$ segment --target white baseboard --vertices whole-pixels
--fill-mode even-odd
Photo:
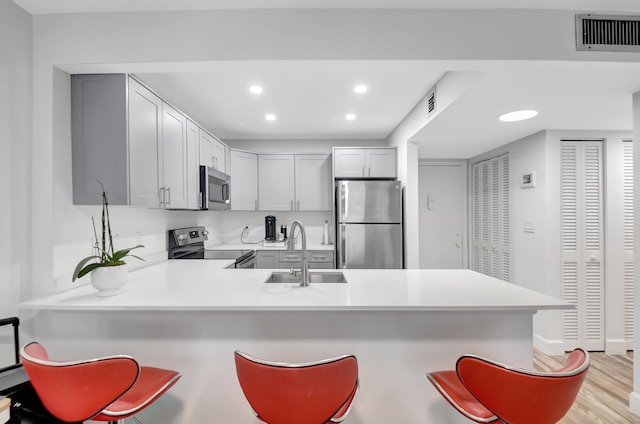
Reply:
[[[628,347],[626,340],[622,339],[606,339],[605,346],[605,353],[609,355],[619,355],[626,354]]]
[[[537,334],[534,334],[533,346],[536,349],[547,355],[563,355],[565,352],[565,343],[561,340],[548,340]]]
[[[636,392],[632,392],[629,397],[629,408],[632,413],[636,415],[640,416],[640,394]]]

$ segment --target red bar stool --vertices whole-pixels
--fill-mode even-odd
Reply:
[[[446,400],[457,410],[469,419],[481,423],[500,421],[511,424],[549,424],[556,423],[566,414],[573,404],[586,376],[590,363],[589,353],[581,349],[575,349],[568,357],[564,368],[551,372],[537,372],[514,368],[507,365],[473,355],[463,355],[458,359],[455,370],[440,371],[427,374],[428,379]]]
[[[345,355],[335,358],[308,363],[296,364],[266,361],[235,351],[235,361],[238,379],[244,394],[258,419],[269,424],[319,424],[342,422],[349,413],[358,390],[358,370],[357,359],[352,355]]]
[[[56,418],[66,422],[81,422],[87,420],[117,422],[139,412],[150,405],[172,386],[181,376],[178,372],[139,365],[135,359],[126,355],[117,355],[87,360],[69,361],[54,361],[50,360],[44,347],[35,341],[24,346],[20,352],[22,364],[38,396],[48,411]]]

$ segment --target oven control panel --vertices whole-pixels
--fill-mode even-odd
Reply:
[[[176,246],[184,246],[190,244],[202,242],[208,240],[208,231],[203,227],[191,227],[179,229],[170,230],[170,239],[173,235],[173,240]]]

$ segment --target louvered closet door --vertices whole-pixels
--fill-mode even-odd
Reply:
[[[508,154],[472,165],[472,172],[472,198],[472,232],[473,236],[472,251],[472,269],[490,276],[509,281],[509,168]]]
[[[623,204],[624,258],[624,307],[625,339],[628,350],[633,350],[634,340],[634,278],[633,255],[633,237],[634,239],[633,218],[634,213],[633,208],[633,142],[625,140],[623,144]]]
[[[562,255],[562,276],[563,298],[568,302],[576,305],[576,310],[564,311],[563,336],[566,351],[579,347],[591,350],[604,350],[604,287],[603,244],[602,141],[563,141],[561,147],[561,167]]]

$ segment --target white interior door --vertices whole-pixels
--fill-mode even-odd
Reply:
[[[510,275],[509,231],[510,227],[509,178],[509,158],[507,153],[503,155],[474,164],[472,168],[472,254],[471,269],[509,282]]]
[[[633,254],[634,229],[633,170],[633,142],[629,140],[625,140],[623,144],[623,198],[624,258],[624,311],[625,339],[628,350],[634,350],[634,277]]]
[[[604,350],[604,273],[603,200],[602,141],[563,141],[561,147],[561,167],[562,277],[563,297],[565,301],[576,305],[576,309],[563,312],[563,336],[565,351],[580,347],[590,350]]]
[[[466,163],[450,164],[440,164],[434,163],[419,166],[419,218],[420,240],[420,269],[460,269],[465,267],[465,245],[466,199]]]

